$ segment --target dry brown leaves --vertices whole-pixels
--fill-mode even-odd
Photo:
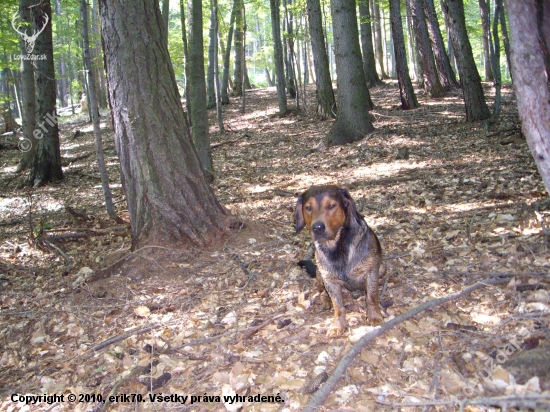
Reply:
[[[294,197],[312,184],[331,183],[346,186],[381,239],[389,269],[385,297],[394,300],[386,315],[397,315],[430,299],[452,293],[490,274],[513,273],[513,280],[505,287],[490,287],[418,317],[381,336],[357,358],[325,405],[326,410],[396,410],[398,404],[431,403],[436,410],[456,410],[458,400],[501,395],[548,395],[549,380],[528,376],[519,382],[503,364],[528,349],[543,347],[548,339],[548,273],[550,255],[541,224],[549,225],[547,196],[525,142],[517,136],[517,115],[510,88],[504,88],[503,121],[488,134],[485,123],[464,124],[462,103],[457,96],[436,100],[421,98],[422,107],[409,113],[397,109],[397,90],[394,84],[371,90],[377,107],[371,114],[378,133],[353,144],[307,155],[306,150],[318,145],[331,123],[316,121],[309,111],[276,119],[275,91],[262,89],[249,92],[247,114],[241,115],[236,104],[224,107],[228,134],[219,136],[211,113],[213,143],[236,140],[213,150],[218,177],[213,189],[232,214],[252,221],[221,248],[209,251],[148,248],[135,252],[142,266],[90,283],[97,267],[120,260],[129,246],[128,232],[87,232],[85,237],[54,241],[73,264],[67,274],[67,261],[57,252],[27,246],[29,203],[36,226],[59,233],[74,233],[75,228],[103,230],[111,226],[103,209],[101,189],[93,158],[93,139],[89,125],[63,123],[62,153],[66,163],[66,180],[59,185],[29,191],[18,186],[23,180],[13,174],[19,156],[15,151],[2,151],[0,263],[1,410],[97,410],[104,405],[84,397],[83,402],[28,405],[11,401],[11,394],[88,394],[92,395],[137,394],[145,400],[119,398],[109,406],[110,410],[193,410],[238,411],[300,410],[347,350],[366,331],[364,298],[355,301],[347,294],[349,332],[339,340],[324,336],[333,314],[321,311],[313,281],[295,265],[310,244],[306,233],[297,237],[293,233]],[[110,173],[116,201],[123,200],[111,131],[104,133]],[[65,212],[65,204],[86,212],[81,220]],[[95,345],[123,334],[120,340],[94,352]],[[150,402],[149,393],[168,395],[164,402]],[[395,159],[401,147],[409,148],[409,159]],[[282,403],[263,401],[257,396],[281,396]],[[312,110],[314,93],[310,88],[307,108]],[[76,127],[85,134],[72,140]],[[142,334],[131,333],[154,325]],[[484,405],[468,407],[485,411]],[[124,202],[119,203],[124,217]]]

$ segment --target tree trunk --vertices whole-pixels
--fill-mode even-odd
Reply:
[[[223,64],[223,70],[221,90],[221,94],[222,104],[229,104],[230,102],[228,94],[229,73],[230,59],[231,47],[233,35],[236,9],[239,0],[234,0],[233,7],[230,19],[230,23],[229,27],[227,45],[224,55]]]
[[[361,35],[362,56],[363,68],[367,83],[367,87],[373,87],[382,83],[376,70],[376,65],[374,53],[372,32],[371,25],[371,18],[369,9],[368,0],[359,0],[358,10],[359,9]]]
[[[203,170],[208,181],[212,183],[214,176],[211,152],[207,109],[205,76],[203,47],[202,0],[189,0],[189,11],[188,15],[189,27],[189,71],[190,95],[187,99],[191,99],[191,126],[192,136]]]
[[[510,74],[510,78],[512,78],[511,69],[510,45],[507,27],[504,7],[500,7],[499,17],[503,39],[503,41],[505,52],[508,70]]]
[[[491,114],[485,100],[480,77],[473,56],[466,29],[463,0],[444,0],[444,11],[447,15],[457,64],[463,91],[466,113],[466,121],[470,122],[487,119]]]
[[[514,81],[514,88],[517,99],[518,110],[522,124],[522,129],[548,193],[550,193],[550,94],[547,84],[548,79],[546,74],[542,41],[550,45],[550,36],[546,35],[541,39],[538,30],[533,29],[538,26],[536,2],[530,0],[505,0],[510,26],[511,65]],[[550,30],[550,19],[546,18],[543,23],[548,30]]]
[[[378,0],[371,0],[372,11],[371,14],[374,18],[373,20],[375,36],[375,55],[380,67],[380,77],[385,80],[388,76],[385,69],[383,52],[382,35],[380,15],[380,11],[378,3]]]
[[[416,29],[413,23],[411,10],[410,6],[411,0],[405,0],[406,11],[407,15],[407,23],[409,26],[409,33],[411,36],[411,42],[413,45],[413,52],[412,57],[414,61],[414,65],[418,86],[423,89],[425,88],[424,81],[424,76],[421,63],[420,65],[420,56],[416,42]]]
[[[540,43],[543,51],[545,65],[546,69],[547,77],[549,85],[550,85],[550,41],[546,40],[550,38],[550,24],[547,23],[550,19],[550,1],[539,1],[536,3],[537,7],[537,27],[539,34]]]
[[[313,55],[316,85],[317,114],[321,119],[334,118],[333,108],[335,105],[335,101],[330,72],[328,58],[326,51],[323,31],[321,9],[319,0],[307,0],[307,10],[312,51]]]
[[[340,145],[359,140],[374,129],[369,116],[369,94],[363,70],[354,0],[331,0],[331,10],[332,14],[336,60],[338,104],[338,113],[337,118],[325,138],[326,146]]]
[[[449,57],[446,51],[441,33],[433,0],[423,0],[427,19],[427,24],[433,50],[435,60],[441,84],[445,89],[458,88],[459,86],[449,60]]]
[[[394,43],[393,34],[391,28],[391,22],[389,23],[390,28],[389,31],[386,31],[387,41],[387,59],[389,63],[388,65],[389,69],[389,74],[391,79],[397,78],[396,69],[396,63]],[[384,16],[384,22],[389,17]]]
[[[191,112],[192,108],[190,84],[190,69],[189,62],[190,58],[187,38],[186,21],[184,6],[184,0],[180,0],[180,18],[182,34],[182,40],[184,56],[184,60],[185,83],[185,93],[187,115],[184,114],[187,119],[190,124],[191,122]]]
[[[391,28],[393,35],[395,53],[396,67],[400,92],[402,108],[405,110],[412,109],[418,107],[418,103],[416,97],[408,71],[401,16],[400,9],[400,0],[389,0]]]
[[[242,63],[243,59],[243,30],[244,26],[243,17],[243,0],[235,0],[235,36],[234,43],[235,53],[234,68],[233,91],[235,96],[241,96],[243,88],[243,72],[244,68]]]
[[[268,87],[273,87],[274,85],[272,80],[270,74],[269,70],[266,68],[264,69],[266,80]]]
[[[501,102],[501,80],[500,57],[500,42],[498,30],[498,26],[500,9],[503,7],[502,0],[495,0],[494,16],[493,23],[493,44],[491,48],[491,58],[492,72],[494,77],[495,99],[493,110],[493,121],[498,120],[500,114]]]
[[[162,35],[160,10],[156,1],[138,0],[100,0],[100,9],[102,32],[116,145],[119,154],[123,188],[126,195],[132,230],[132,245],[134,249],[146,244],[207,246],[224,234],[227,223],[225,212],[208,185],[191,138],[183,127],[184,116],[174,75],[167,48]]]
[[[415,29],[416,44],[420,55],[420,61],[424,77],[424,86],[425,90],[432,98],[436,98],[445,96],[445,91],[440,82],[435,63],[427,27],[426,18],[424,12],[422,0],[411,0],[410,3],[412,17]]]
[[[216,51],[214,54],[214,70],[215,92],[215,101],[217,116],[218,125],[220,134],[224,134],[225,130],[223,122],[223,117],[221,97],[221,86],[219,74],[219,70],[218,53],[217,54],[218,46],[219,33],[218,24],[218,5],[217,0],[213,0],[212,3],[213,14],[214,38],[214,48]]]
[[[214,66],[217,54],[216,44],[217,44],[216,40],[215,21],[216,17],[214,14],[214,9],[212,6],[210,16],[209,42],[208,53],[208,59],[207,82],[207,109],[210,109],[216,107],[216,100],[215,85],[214,74],[215,70]]]
[[[90,93],[90,98],[93,126],[95,138],[95,142],[98,164],[105,200],[106,209],[110,218],[117,221],[122,222],[116,213],[112,199],[107,172],[105,165],[103,147],[100,127],[99,110],[98,102],[96,97],[95,76],[92,63],[89,42],[88,17],[88,9],[87,0],[81,0],[82,29],[83,41],[83,51],[86,71],[88,71],[88,89]]]
[[[289,14],[287,4],[287,0],[283,0],[283,4],[285,11],[284,26],[284,30],[287,35],[283,37],[283,54],[285,63],[286,73],[286,81],[287,91],[291,99],[296,99],[297,94],[295,77],[293,59],[292,61],[293,43],[293,28],[291,16]]]
[[[274,47],[274,57],[276,73],[276,80],[277,92],[279,111],[279,115],[282,116],[286,114],[287,108],[286,89],[282,46],[280,28],[280,5],[279,0],[270,0],[270,5],[272,26]]]
[[[479,4],[482,25],[483,39],[484,61],[485,81],[493,81],[493,74],[491,68],[491,57],[490,46],[491,42],[490,19],[490,6],[488,0],[478,0]]]
[[[21,89],[22,111],[23,139],[20,144],[20,148],[23,153],[21,160],[17,168],[17,173],[27,169],[31,166],[35,150],[38,142],[33,133],[36,127],[36,113],[35,90],[34,68],[31,60],[21,59],[21,81],[22,85]],[[21,26],[18,28],[28,34],[32,33],[32,25],[30,8],[34,3],[35,0],[19,0],[19,13],[21,23],[27,23],[25,27]],[[25,43],[21,37],[20,42],[21,55],[27,55],[26,50]]]
[[[43,27],[48,19],[44,30],[36,39],[34,51],[35,55],[45,55],[47,59],[39,59],[35,61],[36,118],[36,127],[34,134],[38,141],[29,178],[29,184],[39,186],[51,182],[63,180],[63,175],[61,163],[60,146],[56,108],[55,68],[54,68],[51,13],[51,0],[43,0],[40,8],[35,9],[33,15],[33,29],[37,30]]]
[[[93,0],[92,5],[92,16],[91,23],[92,33],[94,34],[93,41],[93,52],[92,54],[97,60],[94,66],[96,71],[96,77],[97,83],[96,85],[98,104],[100,108],[107,108],[107,96],[105,75],[103,63],[100,31],[99,26],[99,21],[98,0]]]

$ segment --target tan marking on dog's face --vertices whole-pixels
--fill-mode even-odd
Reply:
[[[308,198],[303,205],[303,213],[305,224],[310,230],[313,239],[326,241],[336,239],[339,229],[345,224],[346,218],[346,211],[341,199],[327,193]],[[325,227],[324,233],[320,234],[315,234],[312,229],[312,226],[321,221]]]

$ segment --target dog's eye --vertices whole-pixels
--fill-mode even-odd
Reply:
[[[336,206],[335,202],[334,204],[329,204],[327,207],[327,209],[331,210],[335,208]]]
[[[307,212],[311,212],[312,210],[312,206],[308,205],[307,204],[304,208]]]

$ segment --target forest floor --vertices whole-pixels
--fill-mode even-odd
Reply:
[[[99,411],[109,394],[130,395],[107,406],[109,410],[271,411],[301,411],[324,376],[329,375],[356,340],[372,328],[365,323],[365,299],[345,295],[349,328],[343,337],[326,337],[333,311],[322,311],[314,281],[296,265],[311,244],[308,232],[294,234],[294,209],[297,196],[313,184],[335,184],[347,187],[367,221],[380,238],[388,268],[380,286],[388,320],[434,298],[454,293],[477,281],[497,276],[511,278],[504,285],[484,287],[461,299],[428,310],[384,333],[365,347],[342,376],[321,411],[457,410],[461,399],[477,400],[478,406],[468,406],[465,410],[489,410],[500,401],[486,397],[507,396],[509,406],[532,406],[537,396],[549,400],[550,380],[548,372],[550,249],[543,227],[550,224],[550,207],[547,194],[520,129],[512,87],[504,86],[502,121],[487,132],[487,122],[466,123],[460,95],[434,100],[419,94],[420,109],[400,111],[397,84],[389,82],[370,91],[376,108],[370,113],[377,131],[355,143],[308,154],[308,150],[320,144],[332,121],[318,121],[313,114],[314,89],[308,89],[307,109],[278,119],[275,89],[256,89],[247,93],[246,113],[241,115],[237,99],[224,108],[226,135],[218,134],[214,110],[210,114],[214,163],[218,177],[212,187],[222,204],[247,225],[221,247],[211,250],[145,248],[132,252],[143,264],[124,270],[130,244],[129,226],[110,222],[103,206],[103,196],[96,164],[92,127],[82,116],[60,124],[65,180],[59,184],[33,189],[24,187],[25,176],[14,174],[20,153],[11,142],[0,154],[0,410],[65,411]],[[120,217],[128,221],[110,121],[103,116],[103,137],[111,187]],[[13,401],[12,394],[65,394],[63,401],[30,405]],[[164,402],[150,402],[150,393],[189,396]],[[275,396],[278,402],[263,402],[257,395]],[[98,275],[102,267],[112,268],[110,276]],[[531,353],[537,360],[515,362]],[[223,397],[236,394],[248,397],[238,400]],[[68,402],[69,393],[77,395],[75,403]],[[488,83],[485,94],[494,95]],[[28,240],[41,231],[37,241]]]

